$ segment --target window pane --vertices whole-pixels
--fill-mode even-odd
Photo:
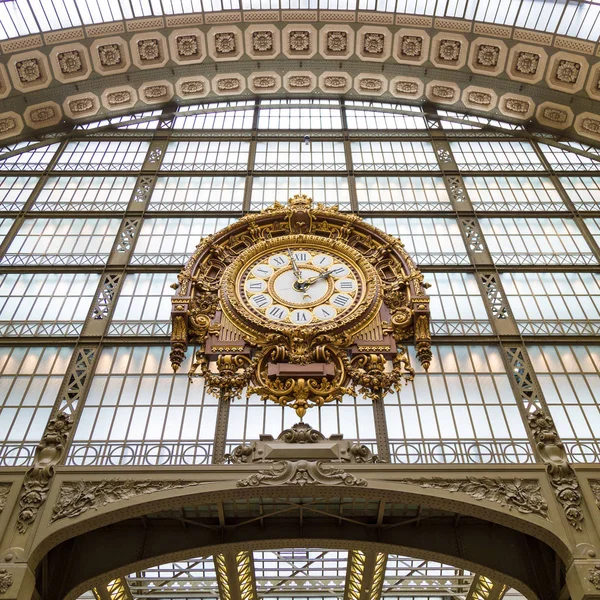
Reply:
[[[61,155],[56,166],[56,170],[139,170],[142,166],[149,147],[149,142],[112,142],[108,141],[82,142],[70,142]]]
[[[355,170],[375,171],[390,170],[409,171],[427,171],[439,169],[438,162],[432,146],[429,142],[411,141],[358,141],[351,143],[351,148],[353,164]]]
[[[67,459],[68,465],[194,465],[210,463],[216,421],[217,399],[205,392],[203,380],[197,378],[191,386],[186,377],[176,376],[171,370],[169,358],[170,348],[161,346],[108,347],[102,351]],[[190,368],[190,358],[182,368],[185,373]]]
[[[61,347],[20,346],[12,348],[0,347],[0,378],[2,382],[0,389],[0,466],[20,466],[32,464],[35,449],[41,439],[57,396],[72,354],[72,347]]]
[[[170,142],[165,153],[161,167],[162,170],[170,171],[175,170],[192,171],[198,170],[203,171],[246,171],[248,167],[249,142],[212,141],[208,142],[188,141],[190,142]]]
[[[500,356],[500,349],[494,346],[433,346],[433,363],[426,374],[411,351],[411,362],[417,373],[414,381],[402,388],[400,392],[388,395],[385,399],[386,413],[393,463],[524,463],[533,461],[533,456],[522,419]]]
[[[25,220],[11,244],[1,264],[8,265],[100,265],[105,264],[115,239],[121,220],[96,218],[54,219],[37,218]]]
[[[23,208],[38,181],[38,177],[0,176],[0,211],[18,211]]]
[[[40,336],[47,335],[66,336],[79,335],[95,294],[100,276],[96,274],[50,273],[27,274],[9,273],[0,276],[0,335],[8,337],[33,335]]]
[[[260,171],[286,170],[315,171],[338,171],[346,169],[346,165],[343,142],[286,142],[269,141],[265,142],[257,142],[256,151],[255,170]]]

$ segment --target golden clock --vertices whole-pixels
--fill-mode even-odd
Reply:
[[[280,331],[292,328],[307,328],[326,331],[343,328],[355,330],[365,326],[375,314],[379,302],[380,280],[373,266],[356,251],[342,242],[317,236],[299,234],[264,241],[242,253],[227,269],[221,291],[223,310],[231,320],[244,330],[251,329],[255,331],[273,330]]]

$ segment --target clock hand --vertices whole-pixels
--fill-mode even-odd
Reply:
[[[311,284],[316,282],[318,279],[325,278],[332,274],[332,271],[327,271],[325,272],[320,274],[316,276],[310,278],[304,281],[305,284],[311,285]]]
[[[302,280],[302,275],[293,256],[293,255],[292,251],[288,248],[287,250],[290,257],[291,262],[292,266],[292,270],[296,278],[297,282],[301,284],[304,283],[303,278]]]

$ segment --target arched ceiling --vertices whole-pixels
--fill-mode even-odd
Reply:
[[[600,142],[600,43],[548,33],[462,19],[380,12],[300,9],[296,10],[238,10],[153,17],[74,27],[0,42],[0,140],[10,140],[65,123],[81,122],[169,104],[186,104],[215,100],[236,100],[257,97],[325,97],[417,103],[516,122],[529,123],[590,142]],[[115,0],[102,3],[111,8]],[[535,10],[545,3],[532,3]],[[586,4],[589,11],[597,4]],[[565,4],[563,15],[570,14]],[[9,3],[0,3],[3,11]]]

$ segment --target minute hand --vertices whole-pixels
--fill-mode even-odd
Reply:
[[[310,278],[304,281],[305,284],[309,284],[309,285],[317,281],[318,279],[325,278],[332,274],[332,271],[327,271],[325,272],[320,274],[316,276]]]
[[[288,248],[288,254],[289,254],[292,266],[292,270],[294,275],[295,276],[298,283],[303,283],[303,281],[301,273],[293,256],[293,255],[292,251]]]

